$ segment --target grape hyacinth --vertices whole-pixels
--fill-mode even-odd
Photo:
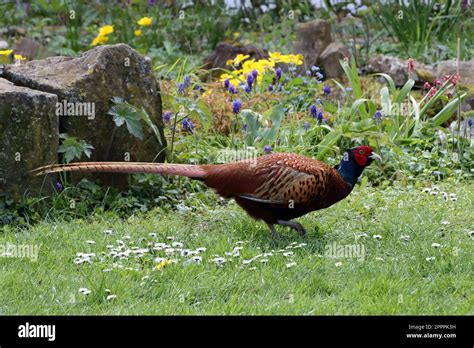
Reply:
[[[312,105],[310,109],[311,116],[312,118],[316,118],[317,110],[316,111],[316,106],[314,105]]]
[[[185,131],[193,132],[194,126],[193,122],[190,120],[188,116],[187,116],[183,119],[182,124],[182,126]]]
[[[252,74],[254,80],[256,80],[258,76],[258,71],[255,69],[253,69]]]
[[[224,80],[224,87],[227,91],[229,88],[230,80],[228,78]]]
[[[269,92],[272,92],[274,88],[273,85],[274,84],[269,84],[268,89]]]
[[[163,118],[165,122],[170,122],[171,116],[171,115],[170,111],[166,111],[164,114]]]
[[[248,74],[247,77],[247,83],[250,88],[252,88],[253,80],[254,82],[253,76],[252,74]]]
[[[178,94],[182,94],[180,95],[184,94],[185,88],[185,87],[184,83],[179,83],[178,86]]]
[[[319,124],[321,124],[323,120],[323,113],[321,109],[318,109],[317,114],[318,125]]]
[[[232,109],[234,114],[238,114],[240,111],[242,104],[240,100],[238,99],[237,99],[233,101],[232,105]]]
[[[280,67],[279,66],[276,70],[276,76],[278,80],[280,80],[282,76],[282,71]]]
[[[230,84],[228,91],[232,94],[236,94],[237,92],[237,91],[233,84]]]
[[[331,90],[330,86],[329,85],[325,85],[323,89],[324,94],[327,96],[330,94]]]
[[[375,122],[380,122],[382,119],[382,114],[380,110],[378,110],[374,113],[373,118]]]
[[[270,154],[268,153],[272,152],[272,147],[268,145],[265,145],[264,147],[264,151],[266,154]]]
[[[473,123],[473,122],[471,115],[468,119],[468,122],[467,123],[470,129],[472,127]]]
[[[185,76],[184,79],[184,85],[186,88],[190,86],[191,82],[191,80],[189,76]]]
[[[244,90],[245,90],[246,93],[251,93],[252,89],[251,85],[247,85]]]

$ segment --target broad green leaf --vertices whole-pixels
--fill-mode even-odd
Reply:
[[[406,95],[410,92],[413,87],[415,83],[415,81],[411,79],[409,79],[402,88],[397,96],[394,101],[396,103],[400,103],[405,99]]]

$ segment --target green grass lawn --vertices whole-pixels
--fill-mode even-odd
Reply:
[[[292,230],[279,227],[280,239],[274,240],[264,224],[253,221],[232,202],[211,211],[194,211],[167,213],[156,211],[140,216],[132,216],[126,221],[111,217],[96,217],[85,220],[45,222],[20,231],[10,228],[0,235],[0,243],[39,245],[38,261],[25,258],[0,257],[0,314],[305,314],[320,315],[343,314],[473,314],[472,288],[473,222],[474,184],[459,184],[441,184],[438,190],[457,195],[445,201],[441,192],[435,195],[413,188],[357,189],[345,200],[328,209],[310,214],[298,220],[308,229],[308,236],[302,239]],[[334,258],[327,255],[327,246],[363,246],[363,254]],[[157,271],[157,257],[175,260]],[[179,248],[194,251],[199,248],[207,249],[196,255],[180,255]],[[86,263],[75,264],[86,258],[76,253],[94,253]],[[227,260],[219,266],[213,259],[221,257]],[[176,249],[166,257],[163,247]],[[78,291],[81,287],[91,291],[87,296]],[[195,256],[201,257],[203,262],[192,261]],[[115,258],[110,253],[121,253]]]

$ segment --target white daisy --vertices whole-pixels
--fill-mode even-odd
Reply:
[[[112,235],[113,234],[113,230],[109,229],[107,229],[102,232],[106,235]]]
[[[211,260],[211,261],[219,265],[221,265],[226,262],[226,259],[221,257],[217,257]]]
[[[373,235],[373,238],[379,240],[383,239],[382,238],[382,236],[380,235]]]
[[[202,261],[202,257],[198,256],[195,256],[191,259],[196,263],[201,263]]]
[[[117,295],[111,294],[113,295],[109,295],[105,298],[108,300],[116,299],[117,297]]]
[[[94,244],[97,243],[93,240],[86,240],[85,243],[90,244]]]
[[[84,295],[87,295],[91,293],[91,290],[90,290],[86,288],[80,288],[79,290],[79,294],[80,293]]]
[[[426,261],[431,262],[435,260],[435,257],[433,256],[429,257],[428,258],[427,256]]]
[[[403,235],[399,238],[406,242],[407,242],[412,238],[408,235]]]
[[[153,238],[157,236],[157,234],[153,232],[148,234],[150,235],[149,236]]]
[[[283,256],[288,257],[294,255],[294,253],[290,251],[288,252],[283,253]]]
[[[204,247],[200,247],[195,250],[199,253],[202,253],[206,251],[207,249]]]
[[[431,247],[432,246],[434,248],[439,248],[442,246],[438,243],[432,243]]]
[[[172,245],[172,247],[178,248],[182,248],[183,247],[183,243],[177,242],[173,242]]]
[[[286,267],[289,268],[296,266],[296,262],[290,262],[292,263],[288,263],[287,262]]]
[[[340,262],[336,262],[335,265],[337,267],[341,267],[342,266],[342,262],[338,261]]]

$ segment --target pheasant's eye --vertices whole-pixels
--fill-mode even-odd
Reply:
[[[365,153],[364,150],[361,149],[361,151],[360,149],[358,153],[360,154],[364,154]]]

